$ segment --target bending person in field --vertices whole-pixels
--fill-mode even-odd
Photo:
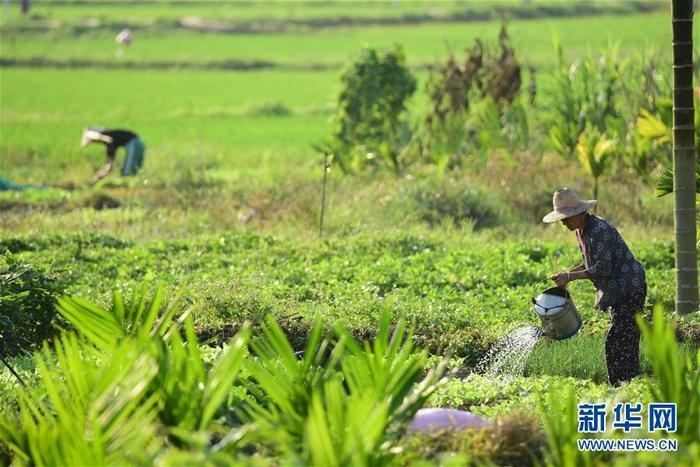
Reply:
[[[145,145],[138,135],[128,130],[118,129],[108,129],[93,127],[84,128],[80,147],[84,147],[91,143],[96,142],[102,143],[106,146],[107,156],[106,161],[102,168],[90,179],[89,183],[93,184],[100,180],[110,173],[114,164],[117,148],[124,147],[126,151],[126,156],[121,169],[121,176],[135,175],[143,165],[145,154]]]
[[[634,315],[643,311],[647,290],[644,268],[635,258],[615,227],[606,220],[586,212],[597,204],[596,200],[582,200],[572,189],[563,188],[556,191],[553,196],[553,210],[543,218],[543,222],[548,223],[560,221],[571,231],[575,231],[583,260],[582,264],[570,270],[556,274],[550,278],[560,287],[565,287],[571,280],[588,279],[592,281],[596,289],[595,307],[604,310],[611,309],[611,324],[605,340],[605,352],[609,383],[617,387],[621,382],[630,380],[640,374],[639,348],[640,332]]]

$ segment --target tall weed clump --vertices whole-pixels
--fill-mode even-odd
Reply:
[[[418,151],[421,161],[436,165],[441,172],[462,165],[467,156],[476,152],[487,157],[489,149],[525,147],[529,140],[529,128],[527,115],[520,99],[521,83],[521,67],[504,23],[499,34],[499,53],[491,52],[480,39],[476,39],[472,48],[467,51],[461,65],[451,53],[446,62],[430,75],[426,88],[430,104],[430,109],[423,122],[419,132]]]

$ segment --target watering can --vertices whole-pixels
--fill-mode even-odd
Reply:
[[[546,290],[537,296],[532,298],[535,313],[537,314],[542,324],[542,331],[544,335],[552,339],[559,340],[567,339],[577,334],[582,325],[582,320],[568,290],[562,287],[553,287]],[[540,281],[536,286],[543,283],[545,281]]]

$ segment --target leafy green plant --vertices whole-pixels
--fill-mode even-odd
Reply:
[[[658,145],[670,143],[672,138],[671,129],[659,116],[653,114],[645,108],[640,109],[640,114],[637,120],[637,130],[639,135],[644,138],[652,140]]]
[[[246,421],[255,423],[256,430],[251,436],[260,440],[274,440],[278,451],[288,456],[293,456],[302,451],[305,428],[305,421],[309,415],[310,406],[313,395],[334,372],[336,364],[342,353],[343,343],[339,342],[332,346],[330,340],[322,337],[321,323],[317,321],[312,330],[300,361],[280,327],[272,317],[268,316],[262,330],[264,337],[251,340],[251,349],[254,357],[246,362],[245,369],[251,376],[251,381],[247,384],[243,382],[251,397],[246,400],[247,406],[242,416]]]
[[[596,130],[601,134],[607,134],[609,138],[617,138],[623,136],[624,128],[619,121],[620,112],[616,105],[620,91],[620,73],[618,68],[617,47],[613,47],[596,59],[590,54],[583,59],[570,65],[566,61],[561,44],[555,43],[559,66],[547,81],[546,92],[548,99],[544,100],[544,108],[548,114],[547,120],[550,125],[550,141],[553,149],[566,158],[573,156],[581,136],[586,131]]]
[[[50,338],[56,334],[55,322],[57,317],[54,306],[56,300],[64,291],[65,285],[61,283],[55,275],[47,273],[39,267],[24,263],[10,253],[4,256],[5,265],[0,271],[0,307],[3,311],[0,315],[0,356],[17,355],[24,352],[29,352],[40,346],[43,340]]]
[[[685,444],[696,443],[700,440],[700,351],[683,359],[675,337],[675,333],[673,327],[666,323],[661,307],[655,307],[651,325],[638,318],[638,323],[644,338],[645,348],[652,365],[657,380],[648,380],[648,388],[653,401],[660,402],[676,403],[678,408],[677,430],[675,434]]]
[[[665,168],[657,181],[655,192],[656,196],[659,197],[667,195],[673,192],[673,169]],[[700,195],[700,163],[696,167],[696,193]]]
[[[173,332],[167,341],[156,340],[155,347],[151,349],[158,364],[158,372],[150,389],[154,393],[160,395],[159,418],[165,426],[170,427],[174,436],[187,440],[191,438],[193,431],[204,431],[208,429],[223,403],[230,396],[230,392],[247,355],[247,343],[249,332],[247,328],[240,331],[210,366],[204,362],[190,317],[185,320],[186,343],[181,338],[179,332]]]
[[[75,335],[67,334],[55,343],[55,353],[47,347],[35,355],[41,386],[21,394],[16,418],[0,419],[0,439],[9,446],[14,456],[13,462],[22,465],[92,465],[151,464],[162,447],[161,439],[156,435],[157,395],[149,395],[149,387],[157,372],[157,364],[138,342],[131,340],[122,341],[110,354],[101,354],[83,346]]]
[[[163,298],[163,289],[158,287],[149,304],[147,301],[147,283],[139,289],[133,291],[131,301],[125,304],[121,294],[114,292],[113,301],[110,312],[80,298],[62,297],[58,299],[57,308],[58,312],[92,343],[102,349],[110,351],[119,341],[127,336],[140,337],[148,337],[153,336],[164,337],[171,332],[171,328],[178,312],[176,298],[168,308],[160,309]],[[189,312],[185,312],[180,317],[180,321],[184,320]]]
[[[660,99],[653,111],[641,107],[637,120],[635,137],[636,141],[636,149],[627,157],[628,163],[645,182],[649,182],[656,178],[656,196],[660,197],[673,192],[673,170],[668,167],[672,164],[672,101],[668,99]],[[696,137],[700,137],[700,96],[696,95],[694,101]],[[700,194],[700,165],[696,164],[696,191]],[[696,149],[700,151],[700,146],[696,145]]]
[[[382,446],[390,415],[387,401],[378,402],[376,395],[368,391],[363,394],[346,394],[341,378],[335,377],[325,382],[321,388],[313,393],[309,409],[309,414],[304,426],[304,439],[302,452],[300,457],[310,465],[326,465],[331,466],[350,465],[385,466],[392,456]]]
[[[178,309],[174,300],[164,311],[161,306],[164,290],[158,287],[149,305],[145,285],[140,292],[135,292],[131,301],[125,305],[119,293],[114,293],[112,314],[80,299],[63,298],[59,300],[61,314],[89,341],[108,353],[124,340],[133,338],[144,342],[143,351],[151,355],[157,364],[157,372],[147,390],[159,399],[158,414],[161,422],[171,430],[175,437],[191,439],[191,432],[206,430],[229,393],[247,354],[248,328],[244,327],[217,356],[211,367],[205,364],[193,326],[191,316],[183,313],[185,342],[174,320]]]
[[[616,151],[616,140],[599,133],[597,130],[581,133],[576,148],[576,154],[581,165],[584,169],[593,179],[593,198],[598,200],[598,189],[600,177],[605,174],[606,170],[610,167],[610,160]]]
[[[474,103],[465,124],[465,129],[472,143],[482,151],[482,157],[487,156],[487,151],[499,148],[510,150],[525,149],[530,141],[530,131],[527,111],[519,98],[515,98],[508,106],[500,107],[492,97],[488,96]]]
[[[389,314],[385,313],[377,337],[372,344],[358,345],[346,331],[338,329],[339,340],[332,347],[329,340],[321,339],[320,327],[315,327],[301,360],[296,357],[288,341],[275,321],[269,318],[264,328],[265,339],[253,340],[251,345],[255,358],[251,359],[246,368],[251,374],[250,394],[254,397],[247,411],[249,419],[256,425],[250,436],[258,442],[265,442],[282,454],[305,464],[342,465],[358,462],[364,465],[382,465],[394,456],[398,440],[415,413],[439,385],[443,368],[439,367],[424,374],[427,356],[425,351],[416,352],[404,324],[400,321],[391,334]]]
[[[578,411],[576,393],[571,387],[555,386],[547,388],[546,396],[540,396],[538,403],[539,412],[541,416],[546,437],[545,460],[547,465],[571,467],[594,465],[595,458],[600,455],[590,451],[579,451],[576,440],[587,436],[578,432]]]
[[[645,183],[651,184],[657,177],[660,169],[671,161],[671,147],[666,139],[670,137],[670,130],[656,114],[642,108],[636,120],[636,125],[628,136],[629,143],[624,154],[624,163],[629,168]]]
[[[350,394],[361,394],[365,391],[377,391],[377,397],[388,402],[390,412],[389,421],[390,429],[399,435],[432,393],[439,386],[444,367],[441,363],[424,373],[426,367],[428,354],[425,349],[418,350],[413,343],[413,332],[407,330],[405,321],[400,320],[392,326],[390,312],[383,312],[378,334],[371,343],[366,341],[362,347],[342,327],[336,330],[342,336],[350,352],[349,356],[340,361],[340,366]]]

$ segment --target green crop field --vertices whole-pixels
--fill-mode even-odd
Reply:
[[[695,411],[679,414],[678,452],[589,453],[576,450],[576,403],[677,402],[680,406],[700,406],[696,358],[700,342],[698,312],[681,318],[675,312],[674,197],[654,194],[659,175],[670,163],[671,22],[668,2],[642,1],[260,1],[34,1],[25,17],[14,1],[0,13],[0,354],[29,386],[21,386],[5,364],[0,367],[0,460],[4,464],[235,465],[532,465],[693,465],[700,457]],[[649,324],[656,306],[667,318],[642,339],[641,376],[618,388],[607,384],[604,344],[611,314],[593,309],[595,290],[590,281],[577,281],[569,288],[584,321],[580,333],[564,342],[541,338],[516,374],[486,374],[476,365],[514,328],[539,324],[530,301],[552,273],[581,263],[575,236],[560,225],[544,225],[540,219],[552,208],[552,191],[570,185],[584,198],[599,197],[596,213],[614,223],[647,272],[648,292],[643,317]],[[398,119],[400,131],[377,144],[370,127],[358,143],[334,147],[327,171],[321,149],[345,137],[339,127],[357,112],[369,121],[377,115],[339,104],[362,79],[355,67],[371,49],[382,53],[399,45],[415,87]],[[94,186],[86,183],[106,160],[103,145],[79,146],[86,126],[132,129],[146,142],[145,165],[135,178],[118,176],[125,150],[119,150],[114,171]],[[436,70],[447,70],[452,55],[460,77],[479,61],[485,70],[461,96],[468,104],[450,126],[436,127]],[[489,429],[424,435],[405,430],[420,406],[463,409],[496,422]],[[489,100],[497,87],[516,86],[514,98]],[[513,49],[517,80],[497,74],[511,64],[506,47]],[[129,27],[134,43],[117,46],[115,35]],[[479,60],[464,55],[478,39],[485,45]],[[645,437],[608,430],[603,438]],[[390,87],[366,92],[378,99],[389,94]],[[401,339],[402,322],[412,329],[407,342]]]
[[[116,57],[113,36],[98,30],[79,35],[48,33],[35,38],[11,31],[3,41],[3,59],[28,59],[40,57],[57,61],[78,60],[112,64],[117,65],[121,62],[138,63],[164,62],[205,65],[230,60],[270,62],[284,68],[300,67],[306,69],[317,67],[336,70],[364,44],[381,48],[398,42],[405,48],[409,64],[414,66],[435,64],[451,50],[457,53],[470,46],[476,37],[485,38],[488,42],[495,43],[500,25],[496,20],[491,22],[403,25],[387,25],[343,27],[296,33],[241,35],[228,35],[180,30],[162,32],[136,31],[133,46],[129,46],[121,57]],[[589,18],[536,19],[511,23],[509,32],[524,62],[540,68],[547,68],[555,58],[552,40],[556,37],[572,57],[584,54],[590,49],[596,51],[616,41],[626,53],[650,53],[670,38],[670,27],[663,22],[663,12],[628,16]]]
[[[129,46],[122,57],[115,57],[115,47],[112,34],[98,30],[75,36],[58,32],[35,36],[11,29],[4,33],[2,48],[3,60],[15,60],[48,59],[59,63],[72,60],[116,66],[127,64],[170,63],[176,66],[217,64],[225,61],[262,62],[287,68],[299,67],[304,69],[323,68],[318,71],[338,71],[342,64],[364,44],[380,48],[398,42],[405,48],[409,64],[418,65],[435,64],[451,50],[457,53],[471,45],[475,38],[480,37],[491,43],[495,42],[499,26],[498,22],[478,22],[461,24],[441,24],[347,27],[293,34],[289,33],[244,35],[240,34],[226,35],[176,30],[165,32],[152,33],[147,30],[137,32],[134,46]],[[556,37],[572,57],[607,46],[612,42],[618,43],[625,54],[648,53],[659,49],[659,44],[670,36],[670,29],[662,23],[663,13],[653,13],[642,15],[596,18],[592,21],[584,18],[536,19],[512,23],[509,31],[524,62],[539,67],[548,67],[556,57],[551,41]],[[642,37],[638,33],[640,28],[646,32]]]

